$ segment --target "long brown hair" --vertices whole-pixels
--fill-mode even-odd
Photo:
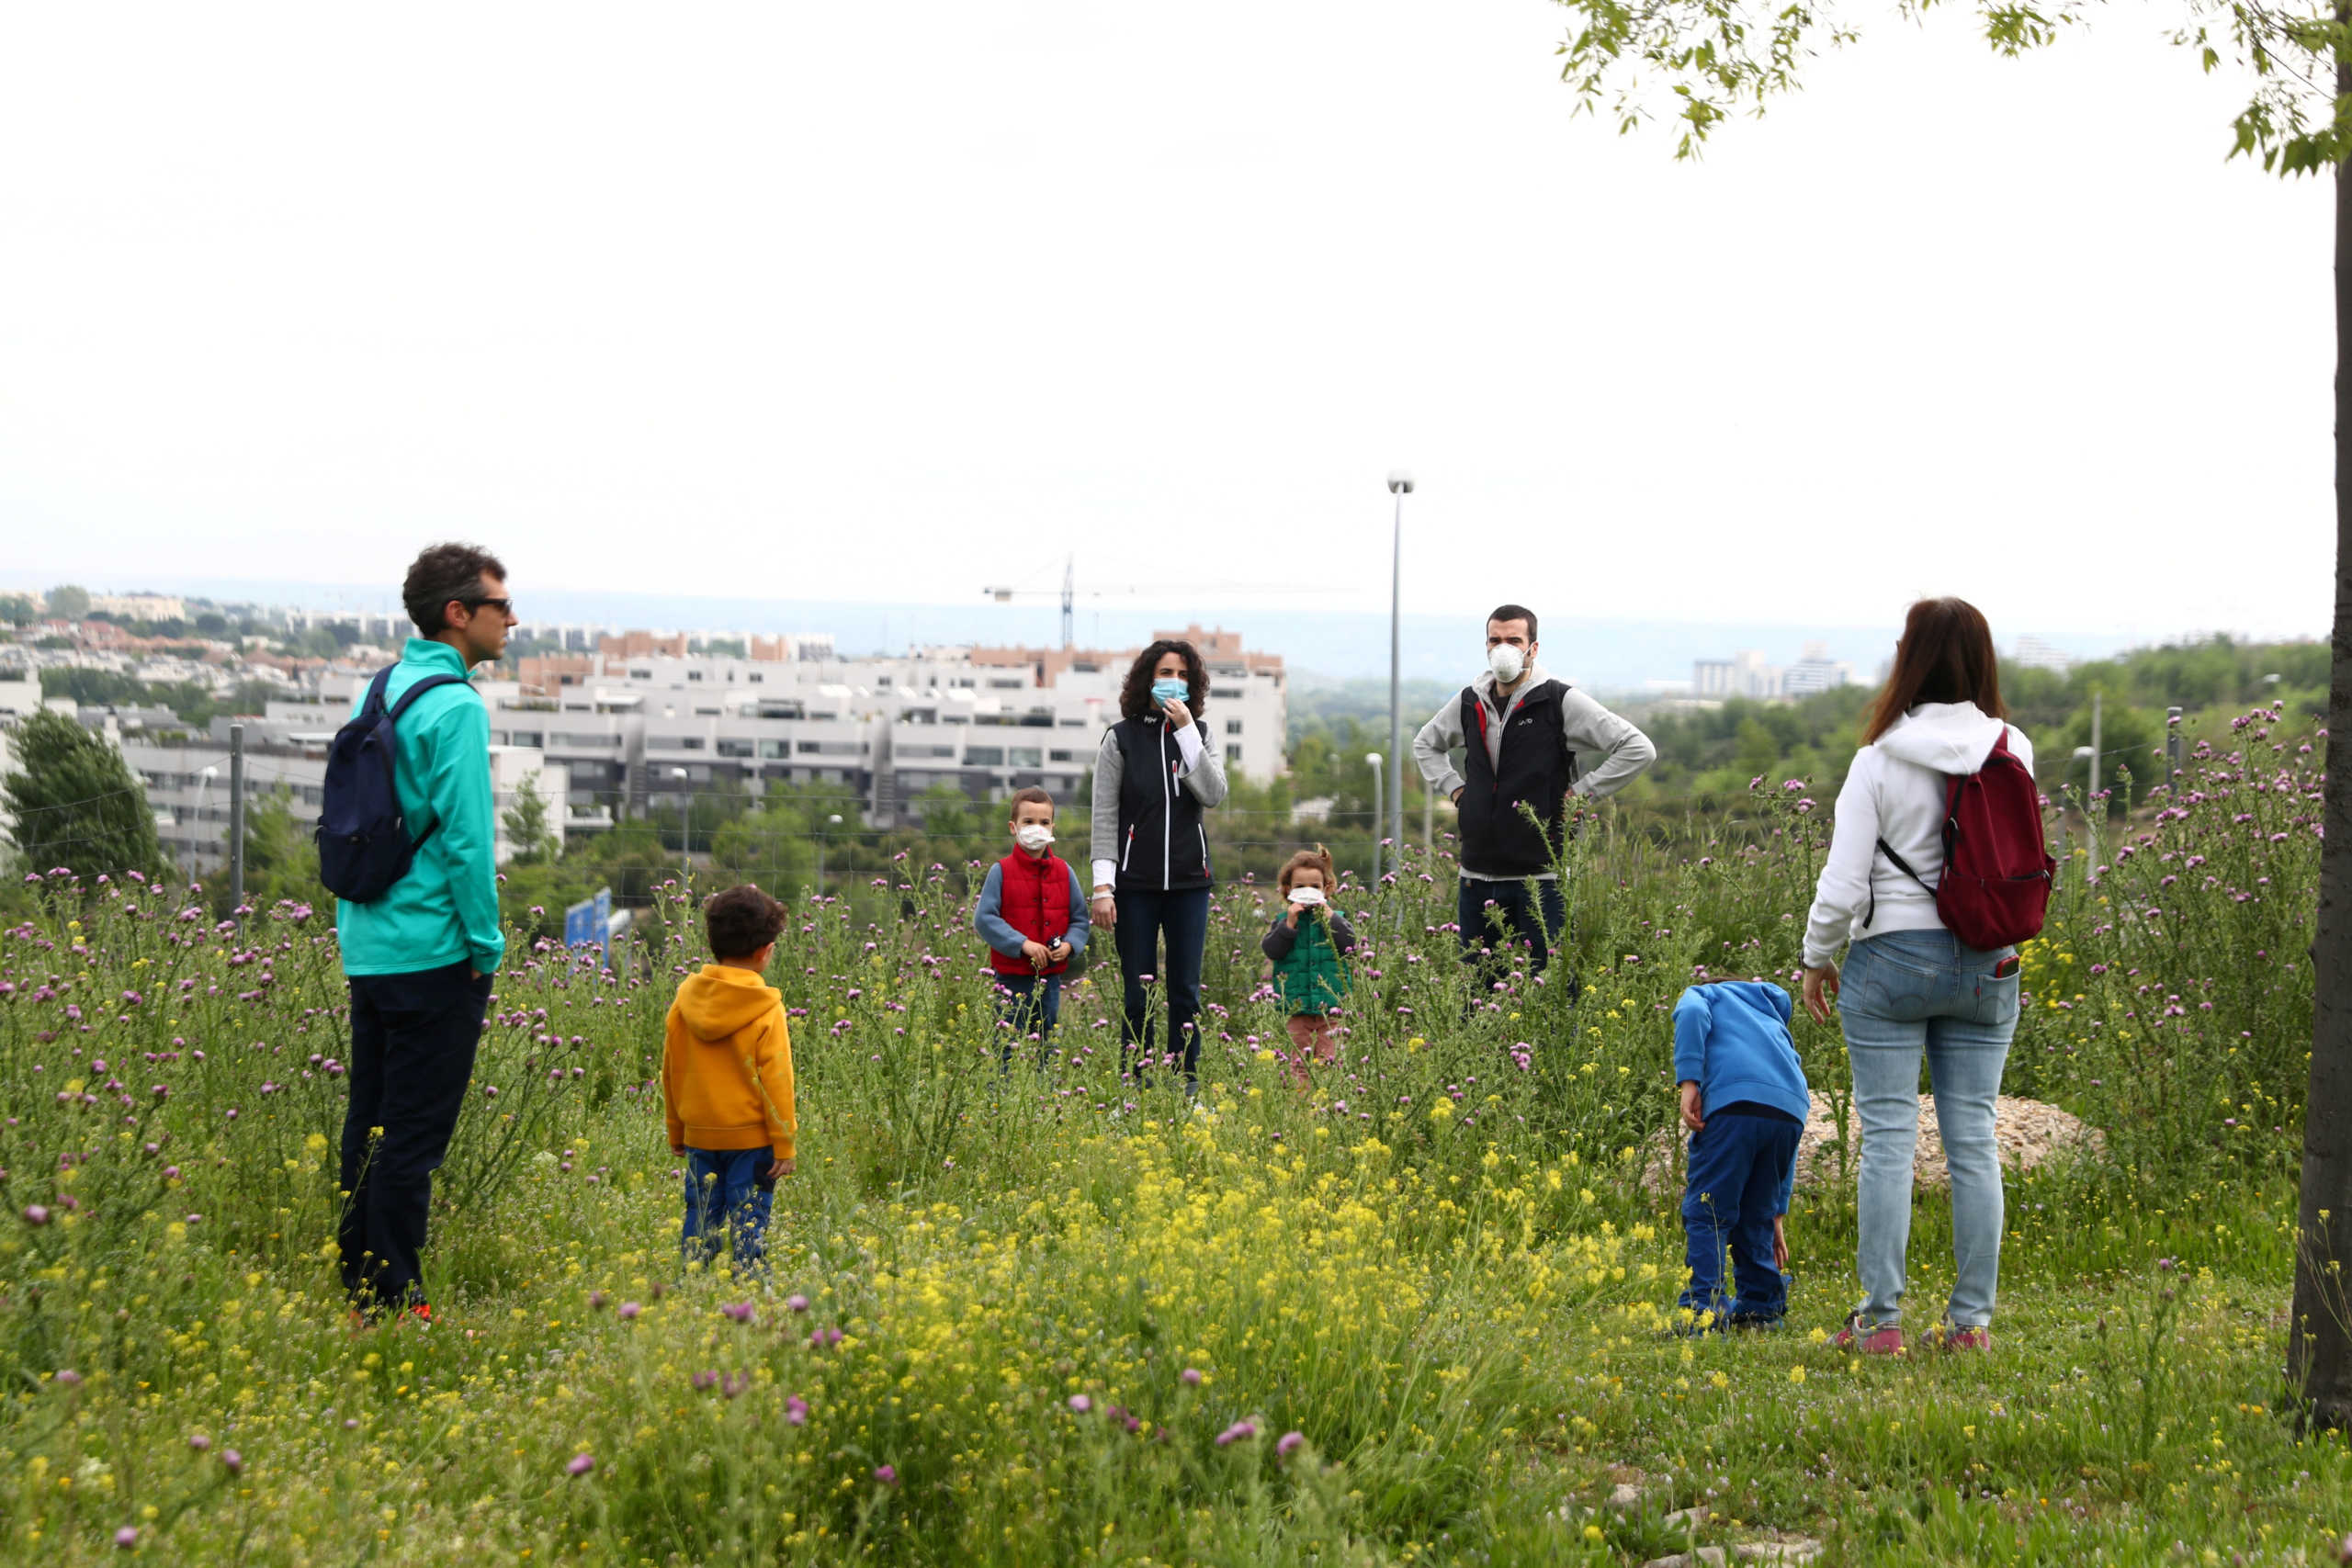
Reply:
[[[1988,623],[1973,605],[1955,596],[1920,600],[1910,606],[1894,667],[1871,708],[1861,739],[1865,745],[1875,742],[1911,709],[1923,703],[1973,703],[1988,716],[2006,719],[2008,716],[1999,693],[1997,658]]]

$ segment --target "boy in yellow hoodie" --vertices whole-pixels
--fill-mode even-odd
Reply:
[[[775,1182],[794,1171],[796,1121],[792,1055],[781,993],[762,978],[787,915],[785,906],[748,884],[715,895],[704,907],[712,961],[683,981],[666,1020],[662,1077],[670,1146],[687,1160],[683,1248],[687,1260],[707,1263],[718,1254],[720,1226],[731,1228],[734,1263],[739,1274],[761,1268]]]

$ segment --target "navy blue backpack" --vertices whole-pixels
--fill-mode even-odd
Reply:
[[[461,676],[444,674],[424,677],[407,690],[398,704],[387,708],[385,692],[392,666],[375,676],[362,707],[337,733],[328,751],[322,813],[316,830],[322,883],[339,898],[363,904],[381,898],[410,869],[414,853],[438,823],[413,840],[408,834],[396,785],[396,721],[424,693],[442,685],[466,683]]]

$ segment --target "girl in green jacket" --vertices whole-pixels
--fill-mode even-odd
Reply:
[[[1345,1000],[1351,980],[1346,956],[1355,945],[1356,936],[1342,913],[1328,901],[1337,881],[1329,852],[1320,846],[1295,853],[1282,868],[1276,885],[1286,905],[1261,941],[1261,949],[1272,964],[1272,980],[1289,1013],[1287,1027],[1294,1049],[1290,1066],[1300,1089],[1308,1087],[1307,1058],[1328,1065],[1337,1059],[1338,1048],[1333,1014]]]

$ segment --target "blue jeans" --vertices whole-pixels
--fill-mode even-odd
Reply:
[[[1557,942],[1566,922],[1565,898],[1556,880],[1486,880],[1464,875],[1458,880],[1457,919],[1464,960],[1479,964],[1492,981],[1507,972],[1508,961],[1498,961],[1498,950],[1523,942],[1532,952],[1528,963],[1529,973],[1540,973],[1547,966],[1552,944]],[[1492,922],[1499,918],[1501,933],[1495,932]]]
[[[1196,1093],[1200,1043],[1196,1021],[1200,1008],[1200,979],[1206,939],[1210,890],[1204,888],[1172,891],[1122,888],[1117,892],[1114,936],[1124,983],[1122,1028],[1123,1066],[1139,1043],[1144,1075],[1159,1061],[1143,976],[1157,976],[1164,990],[1172,1058],[1181,1062],[1187,1096]],[[1164,937],[1165,963],[1159,962],[1159,949]]]
[[[764,1177],[775,1157],[769,1146],[740,1150],[705,1150],[690,1148],[686,1151],[685,1215],[681,1244],[685,1259],[709,1264],[719,1252],[721,1228],[731,1231],[733,1264],[739,1276],[764,1267],[764,1234],[771,1213],[775,1183]]]
[[[1058,1018],[1064,976],[1009,975],[999,973],[993,976],[997,992],[1002,1063],[1009,1066],[1014,1057],[1016,1042],[1023,1037],[1037,1041],[1040,1064],[1046,1059]]]
[[[1956,1279],[1945,1318],[1954,1326],[1986,1326],[1995,1307],[2005,1201],[1995,1134],[1996,1100],[2018,1013],[2018,976],[1996,978],[1992,971],[2014,950],[1989,953],[1962,948],[1948,931],[1937,930],[1887,932],[1853,944],[1841,977],[1839,1006],[1862,1137],[1858,1198],[1858,1264],[1865,1324],[1899,1322],[1912,1204],[1920,1061],[1926,1055],[1950,1178]]]
[[[1706,1116],[1703,1128],[1690,1137],[1686,1191],[1682,1206],[1690,1279],[1678,1303],[1696,1313],[1713,1313],[1715,1326],[1733,1316],[1777,1322],[1787,1307],[1786,1281],[1776,1262],[1773,1226],[1794,1161],[1802,1127],[1792,1119],[1723,1109]],[[1736,1295],[1728,1297],[1722,1287],[1725,1246],[1729,1245]]]

